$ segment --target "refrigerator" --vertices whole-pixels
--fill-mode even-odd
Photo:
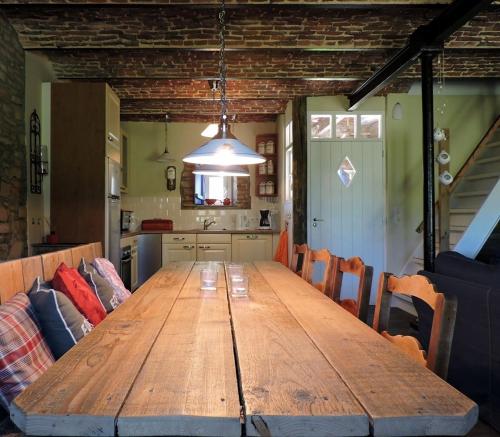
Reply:
[[[106,223],[105,236],[106,241],[105,250],[105,254],[115,267],[116,271],[120,273],[120,238],[121,234],[120,223],[120,208],[121,210],[120,199],[121,173],[120,163],[107,156],[106,161],[106,182],[105,225]]]

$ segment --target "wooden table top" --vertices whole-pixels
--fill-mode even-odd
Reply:
[[[313,436],[340,435],[464,435],[475,425],[478,413],[477,405],[425,368],[413,362],[373,330],[280,264],[272,262],[258,262],[244,265],[250,281],[249,297],[228,297],[223,266],[221,264],[216,292],[201,292],[199,274],[203,263],[170,263],[155,275],[18,397],[11,406],[11,418],[28,435],[106,435],[110,436],[185,435]]]

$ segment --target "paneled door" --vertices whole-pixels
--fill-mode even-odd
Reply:
[[[371,303],[375,303],[378,275],[385,269],[385,202],[383,140],[382,135],[382,116],[378,115],[378,129],[370,133],[363,129],[360,114],[341,114],[340,119],[353,116],[351,130],[347,134],[336,126],[337,113],[329,113],[331,124],[329,132],[322,124],[320,129],[314,130],[314,118],[309,117],[309,179],[308,243],[314,250],[326,247],[335,255],[345,257],[360,256],[365,263],[374,267],[374,279],[372,288]],[[346,275],[343,282],[342,297],[356,297],[356,283]]]

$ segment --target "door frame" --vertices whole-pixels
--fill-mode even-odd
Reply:
[[[360,142],[372,142],[375,140],[358,138],[353,139],[337,139],[334,137],[335,133],[335,115],[381,115],[381,121],[382,125],[381,129],[382,153],[382,170],[383,192],[383,208],[384,212],[383,225],[384,252],[383,261],[383,271],[386,271],[387,265],[387,235],[388,219],[387,182],[386,159],[386,134],[385,111],[344,111],[338,110],[334,111],[316,110],[307,110],[307,122],[306,124],[307,140],[307,222],[306,226],[307,232],[307,242],[310,247],[311,243],[311,225],[311,212],[312,208],[311,203],[311,176],[312,172],[311,165],[311,115],[328,115],[332,117],[332,138],[314,139],[314,141],[331,142],[337,141],[340,142],[349,142],[353,141]],[[375,272],[374,281],[375,287],[378,282],[378,274],[381,272]],[[357,119],[357,129],[359,129],[359,116]]]

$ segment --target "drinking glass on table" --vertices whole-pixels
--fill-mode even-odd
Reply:
[[[227,265],[227,271],[229,280],[232,276],[242,277],[243,275],[244,268],[243,270],[243,265],[240,264],[230,263],[228,264]]]
[[[238,276],[234,275],[229,277],[229,283],[231,295],[234,297],[243,297],[248,296],[249,283],[249,279],[247,275],[242,275]]]
[[[216,291],[217,274],[217,270],[212,268],[208,268],[200,270],[200,289],[203,291]]]

